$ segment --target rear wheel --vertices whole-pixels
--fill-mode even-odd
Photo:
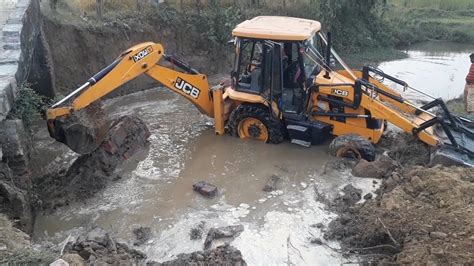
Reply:
[[[338,157],[350,158],[359,159],[364,159],[368,161],[373,161],[375,158],[375,147],[371,142],[359,135],[353,134],[349,134],[336,137],[329,145],[329,151],[331,155]]]
[[[285,133],[284,127],[282,122],[272,117],[267,107],[257,104],[240,104],[232,113],[229,119],[228,126],[230,132],[233,136],[245,139],[254,139],[275,144],[281,143],[284,139]]]

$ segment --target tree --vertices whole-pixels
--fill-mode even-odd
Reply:
[[[104,1],[102,0],[96,0],[96,12],[98,20],[103,20]]]
[[[58,0],[50,0],[50,3],[49,1],[51,9],[55,11],[57,8],[57,4]]]

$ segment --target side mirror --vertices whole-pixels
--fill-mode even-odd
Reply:
[[[227,40],[227,45],[235,45],[236,40],[234,39],[236,38],[232,39],[228,41]]]

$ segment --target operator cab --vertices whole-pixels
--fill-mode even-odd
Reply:
[[[240,24],[232,31],[235,38],[236,54],[232,78],[235,90],[243,92],[261,95],[272,102],[276,102],[283,115],[287,117],[296,117],[303,113],[309,96],[309,87],[314,83],[314,79],[320,72],[323,63],[320,59],[325,52],[326,46],[322,35],[317,34],[322,26],[316,21],[297,18],[272,16],[259,16]],[[314,53],[313,58],[308,54]]]

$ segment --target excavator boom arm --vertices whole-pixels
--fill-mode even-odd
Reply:
[[[46,113],[48,129],[52,137],[68,146],[73,150],[81,154],[87,153],[98,147],[105,136],[107,124],[104,120],[105,115],[96,108],[86,108],[126,83],[143,74],[147,75],[173,91],[183,96],[190,101],[204,114],[210,117],[214,117],[214,107],[219,108],[219,101],[215,101],[209,87],[206,75],[200,73],[179,59],[165,54],[161,44],[146,42],[134,46],[124,52],[111,64],[93,76],[84,84],[63,99],[51,106]],[[178,71],[158,64],[161,58],[179,67],[183,72]],[[220,134],[224,133],[223,126],[220,122],[219,130],[215,130]]]
[[[129,81],[134,79],[142,74],[146,74],[170,89],[182,95],[196,105],[201,112],[213,118],[213,108],[212,99],[209,95],[209,87],[206,75],[202,74],[191,68],[187,69],[191,74],[180,72],[157,64],[163,56],[167,60],[173,62],[180,62],[176,65],[188,68],[188,67],[179,61],[175,61],[172,57],[165,55],[161,44],[148,42],[142,43],[130,48],[123,53],[111,64],[92,77],[83,85],[47,110],[47,119],[50,120],[82,109],[97,101]]]

